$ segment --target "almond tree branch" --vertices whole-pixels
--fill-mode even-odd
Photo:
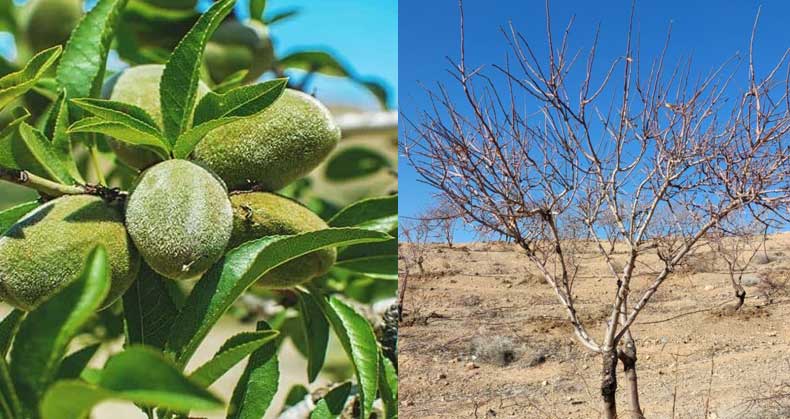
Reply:
[[[101,185],[67,185],[55,182],[39,176],[25,170],[11,169],[0,167],[0,179],[33,189],[48,197],[54,198],[66,195],[75,195],[86,194],[99,196],[108,201],[121,200],[125,199],[127,192],[115,188],[111,188]]]
[[[86,194],[85,188],[80,186],[71,186],[57,183],[23,170],[0,168],[0,179],[34,189],[50,197],[56,197],[64,195],[69,195]]]

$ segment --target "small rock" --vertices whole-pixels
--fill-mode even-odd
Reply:
[[[447,378],[446,374],[444,373],[440,373],[437,378],[438,380],[442,380]]]
[[[759,284],[761,282],[759,278],[755,275],[749,274],[745,274],[741,279],[741,284],[744,286],[755,286]]]
[[[547,386],[549,384],[547,380],[545,380],[541,383],[542,385],[543,386]]]
[[[536,366],[545,363],[546,359],[546,355],[542,353],[538,353],[529,358],[527,362],[527,366],[530,367]]]
[[[775,331],[771,331],[766,333],[766,335],[769,337],[775,337],[777,336],[777,332]]]
[[[479,366],[473,362],[470,362],[465,365],[466,369],[471,370],[473,370],[479,368]]]
[[[715,287],[712,285],[706,285],[704,288],[705,291],[712,291]]]

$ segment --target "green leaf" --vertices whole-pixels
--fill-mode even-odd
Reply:
[[[304,400],[306,396],[310,394],[307,388],[301,384],[297,384],[292,387],[287,394],[284,403],[284,407],[290,407],[295,405],[299,403]]]
[[[84,98],[72,100],[72,103],[96,116],[78,121],[69,128],[69,132],[97,132],[111,135],[119,140],[135,145],[147,147],[155,151],[161,156],[167,158],[169,151],[169,145],[162,135],[153,118],[143,109],[131,104],[109,100]]]
[[[160,83],[160,98],[165,136],[171,144],[175,144],[176,139],[190,128],[193,108],[195,104],[204,48],[207,42],[221,22],[232,10],[235,0],[220,0],[212,5],[210,9],[200,17],[194,26],[184,37],[172,53],[165,67]]]
[[[11,377],[8,364],[5,357],[0,357],[0,396],[0,406],[1,406],[4,418],[14,418],[23,417],[23,408],[13,381]]]
[[[390,163],[387,157],[377,150],[364,146],[355,145],[346,148],[332,156],[326,165],[325,172],[327,179],[335,181],[345,181],[367,177],[382,170],[390,167]]]
[[[153,136],[140,132],[121,122],[108,120],[97,117],[86,117],[69,126],[69,133],[75,133],[88,132],[105,134],[127,143],[139,146],[145,147],[164,159],[168,158],[169,152],[158,137]]]
[[[63,184],[74,184],[75,182],[68,170],[63,164],[55,150],[55,146],[46,137],[40,130],[24,122],[19,127],[21,137],[35,160],[45,171],[46,176],[50,179]]]
[[[352,387],[350,381],[343,384],[334,388],[329,392],[317,403],[316,407],[310,415],[310,419],[338,419],[342,413],[350,393]]]
[[[348,227],[352,226],[360,228],[364,228],[384,232],[391,232],[397,229],[398,217],[398,195],[365,199],[354,203],[340,210],[328,223],[331,227]]]
[[[281,96],[287,84],[287,79],[277,79],[258,84],[239,87],[224,94],[208,93],[197,106],[195,113],[195,126],[178,137],[174,150],[174,157],[179,158],[186,158],[200,141],[211,131],[219,127],[235,121],[261,113]]]
[[[299,292],[299,302],[300,318],[307,348],[308,372],[308,382],[311,383],[316,379],[324,364],[328,341],[329,333],[329,326],[317,302],[314,301],[314,297],[307,293]]]
[[[387,90],[385,86],[381,83],[375,81],[369,80],[356,80],[376,97],[380,104],[383,109],[388,109],[389,99],[389,95]]]
[[[17,33],[17,22],[15,10],[14,1],[12,0],[0,0],[0,31],[6,31],[12,33]]]
[[[221,401],[206,390],[199,383],[184,376],[175,364],[158,351],[144,346],[133,346],[112,357],[104,367],[99,384],[103,388],[116,392],[134,396],[136,402],[180,411],[195,410],[211,410],[223,407]]]
[[[227,340],[213,358],[195,370],[190,376],[194,380],[201,383],[207,388],[234,366],[240,362],[254,351],[273,340],[278,336],[279,332],[272,330],[242,333],[234,336]]]
[[[54,102],[59,96],[60,87],[57,82],[57,80],[51,77],[43,77],[38,80],[31,90],[46,99],[50,102]]]
[[[300,354],[306,358],[308,353],[307,344],[305,337],[301,315],[297,313],[294,315],[286,315],[277,328],[281,334],[281,340],[285,340],[285,338],[290,338],[292,343]],[[269,319],[269,323],[272,325],[275,319]]]
[[[358,245],[348,247],[339,252],[336,264],[334,265],[333,269],[343,269],[361,274],[373,278],[392,280],[397,280],[397,258],[398,254],[397,241],[395,238],[384,242]]]
[[[62,49],[59,45],[45,50],[37,54],[19,71],[12,73],[0,78],[0,110],[12,101],[34,87],[36,83],[54,63],[60,56]]]
[[[155,2],[148,0],[133,0],[124,11],[132,15],[131,20],[135,21],[140,20],[159,20],[168,22],[179,21],[192,17],[193,21],[197,19],[195,9],[197,5],[197,0],[168,0],[166,6],[162,0]]]
[[[286,262],[308,253],[325,248],[386,240],[392,237],[385,234],[367,230],[350,228],[320,230],[292,236],[271,236],[246,243],[227,253],[225,257],[203,276],[194,288],[176,322],[178,326],[172,330],[167,346],[168,352],[172,353],[182,366],[186,363],[212,327],[239,296],[264,274]]]
[[[0,142],[6,141],[7,137],[18,132],[18,126],[23,122],[27,120],[31,115],[27,109],[21,107],[17,107],[10,112],[14,115],[14,119],[10,122],[4,127],[0,131]]]
[[[102,99],[82,98],[84,99],[73,99],[72,103],[96,116],[109,121],[115,121],[123,123],[141,132],[161,138],[161,133],[153,117],[145,110],[135,105],[127,103]]]
[[[235,72],[230,75],[224,80],[213,88],[213,92],[220,94],[225,93],[240,86],[243,82],[249,72],[246,68]]]
[[[60,86],[64,87],[68,98],[99,97],[103,83],[107,58],[114,35],[115,27],[128,0],[99,0],[97,4],[90,10],[73,31],[67,43],[61,60],[57,68],[56,78]]]
[[[317,72],[331,76],[346,77],[350,76],[350,72],[346,68],[340,61],[330,54],[322,51],[302,51],[290,54],[279,60],[279,64],[285,68],[295,68],[310,72]]]
[[[50,299],[43,302],[24,319],[17,332],[11,354],[10,371],[24,404],[30,407],[34,406],[56,375],[69,343],[100,306],[110,289],[110,276],[107,252],[102,246],[93,249],[89,255],[82,274]]]
[[[340,325],[336,323],[336,330],[343,330],[346,336],[341,338],[344,348],[354,364],[361,391],[362,418],[366,418],[370,415],[373,403],[376,397],[378,386],[378,362],[379,352],[375,334],[370,324],[366,319],[336,297],[332,297],[329,302],[340,321]]]
[[[263,14],[265,10],[266,4],[266,0],[249,0],[250,14],[250,18],[254,20],[263,21]]]
[[[72,154],[72,146],[71,137],[67,130],[69,123],[69,115],[65,91],[63,89],[53,103],[45,128],[44,133],[46,137],[52,139],[53,149],[55,156],[73,179],[85,183],[77,167]]]
[[[208,133],[217,128],[240,119],[242,118],[221,118],[206,122],[192,128],[180,135],[176,142],[173,153],[176,158],[187,158],[194,148]]]
[[[86,382],[75,380],[63,380],[57,382],[49,388],[43,398],[40,408],[40,414],[43,419],[80,418],[86,418],[94,406],[102,402],[113,398],[122,399],[122,396],[115,397],[113,393]]]
[[[59,369],[57,376],[57,380],[75,379],[79,378],[83,371],[100,347],[101,343],[97,343],[83,348],[65,357]]]
[[[21,204],[20,204],[10,208],[0,211],[0,235],[4,234],[9,229],[24,216],[40,205],[39,201],[33,201]]]
[[[366,419],[370,414],[378,389],[379,352],[375,334],[371,326],[366,319],[336,297],[331,297],[328,303],[320,294],[316,287],[307,286],[319,304],[355,368],[355,373],[361,390],[360,394],[362,418]]]
[[[7,355],[12,343],[14,336],[18,330],[25,313],[24,311],[17,309],[13,309],[0,323],[0,358],[5,358]]]
[[[335,264],[335,268],[339,268],[344,269],[374,278],[389,280],[397,280],[397,254],[385,255],[364,257],[340,261]]]
[[[280,12],[276,13],[268,17],[264,20],[267,25],[273,25],[280,22],[299,15],[300,11],[297,7]]]
[[[288,82],[288,78],[279,78],[256,84],[238,87],[223,94],[210,92],[203,97],[195,109],[194,124],[199,125],[209,120],[227,117],[239,117],[252,116],[261,112],[276,101],[284,92]]]
[[[129,348],[111,358],[107,363],[96,385],[80,381],[63,380],[51,386],[44,396],[41,405],[41,416],[45,419],[78,418],[86,417],[95,405],[106,400],[126,400],[142,406],[159,408],[182,412],[193,410],[216,410],[222,407],[221,401],[199,385],[182,374],[179,369],[158,352],[149,348],[140,346]]]
[[[171,281],[153,271],[146,263],[142,263],[140,271],[137,278],[123,297],[123,305],[127,339],[126,345],[141,344],[163,349],[171,328],[175,323],[178,311],[167,290],[165,281]]]
[[[23,139],[20,134],[20,126],[29,118],[30,114],[24,108],[15,108],[13,114],[17,117],[4,127],[0,133],[0,167],[11,169],[26,170],[43,177],[48,177],[46,169],[42,168],[35,158]]]
[[[379,379],[381,397],[385,408],[385,419],[396,419],[398,416],[398,376],[393,364],[389,359],[383,356],[380,356],[381,363],[380,368],[381,375]]]
[[[258,419],[264,416],[272,401],[277,391],[279,382],[279,364],[277,356],[278,344],[276,340],[271,340],[251,354],[248,364],[234,389],[227,415],[227,419]],[[272,328],[265,322],[258,322],[257,331],[268,331]]]

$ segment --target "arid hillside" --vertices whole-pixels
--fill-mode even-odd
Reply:
[[[583,349],[575,339],[557,298],[515,246],[502,243],[473,243],[454,246],[429,245],[425,258],[425,274],[410,268],[400,334],[399,367],[401,400],[400,418],[599,418],[600,356]],[[664,283],[632,329],[638,348],[638,372],[644,413],[647,418],[774,419],[790,417],[790,233],[768,237],[766,248],[755,256],[741,281],[748,295],[742,308],[733,310],[736,301],[723,260],[704,245]],[[575,289],[578,310],[590,333],[601,334],[615,287],[601,259],[581,246]],[[631,293],[640,294],[657,262],[649,259],[640,265]],[[628,418],[624,379],[619,366],[618,411]]]

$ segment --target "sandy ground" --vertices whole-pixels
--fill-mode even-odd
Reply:
[[[409,279],[399,346],[401,418],[598,418],[600,358],[585,349],[574,339],[565,315],[552,290],[532,271],[526,258],[511,245],[496,243],[473,243],[449,248],[432,244],[428,251],[425,275],[412,275]],[[768,288],[761,274],[779,284],[790,279],[790,234],[772,236],[767,244],[769,259],[758,261],[744,278],[748,297],[742,310],[733,313],[734,296],[723,264],[711,254],[702,254],[687,271],[671,275],[632,328],[638,349],[638,370],[643,410],[647,418],[769,419],[790,418],[790,280],[778,288]],[[584,259],[575,288],[580,316],[592,335],[599,341],[615,287],[601,260],[592,253],[581,255]],[[622,417],[628,417],[623,375],[619,370],[618,409]],[[648,275],[637,277],[631,291],[639,296],[646,286]],[[784,399],[770,398],[783,393]]]

